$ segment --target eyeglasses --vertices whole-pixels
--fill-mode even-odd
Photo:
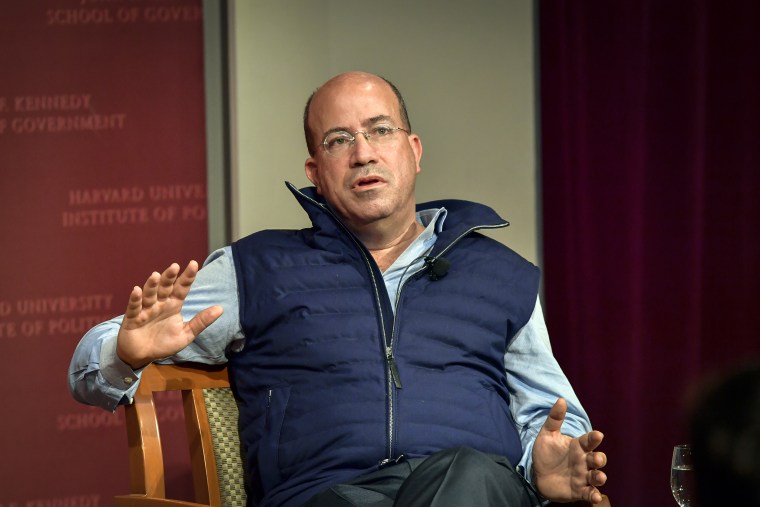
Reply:
[[[369,131],[357,131],[352,133],[345,131],[336,131],[328,133],[323,142],[324,149],[330,156],[339,156],[348,153],[356,143],[356,134],[362,134],[367,142],[377,147],[386,146],[392,144],[394,140],[394,133],[398,131],[403,131],[409,136],[410,132],[402,128],[383,125],[372,127]]]

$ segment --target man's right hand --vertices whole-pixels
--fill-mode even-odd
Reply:
[[[162,273],[153,272],[142,288],[135,286],[131,292],[128,305],[117,337],[117,353],[120,359],[136,370],[155,360],[176,354],[190,343],[223,313],[223,308],[217,305],[204,309],[187,322],[184,322],[181,312],[182,306],[199,269],[197,261],[191,261],[183,272],[179,274],[180,266],[175,263],[170,266]]]

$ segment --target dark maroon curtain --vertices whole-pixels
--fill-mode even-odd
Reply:
[[[545,309],[555,352],[598,429],[606,433],[604,448],[609,457],[607,490],[614,506],[676,506],[668,488],[672,445],[689,440],[683,409],[692,387],[708,373],[732,368],[760,351],[760,132],[760,2],[631,0],[565,1],[539,2],[542,167]]]

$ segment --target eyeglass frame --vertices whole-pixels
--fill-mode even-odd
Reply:
[[[339,154],[332,153],[328,147],[327,141],[330,136],[337,133],[345,133],[351,136],[350,143],[348,150],[354,147],[356,143],[356,135],[361,134],[369,144],[371,142],[370,139],[373,135],[377,136],[377,134],[371,134],[364,130],[355,131],[353,133],[347,130],[339,129],[337,130],[331,131],[326,134],[322,144],[324,151],[330,156],[338,156]],[[389,130],[389,135],[397,131],[402,131],[408,135],[412,135],[410,131],[404,128],[387,126],[383,125],[377,125],[368,130],[383,128]]]

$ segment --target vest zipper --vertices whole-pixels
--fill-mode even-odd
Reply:
[[[393,355],[392,349],[390,346],[386,348],[386,357],[393,382],[396,388],[400,389],[403,387],[401,382],[400,377],[394,356]]]

